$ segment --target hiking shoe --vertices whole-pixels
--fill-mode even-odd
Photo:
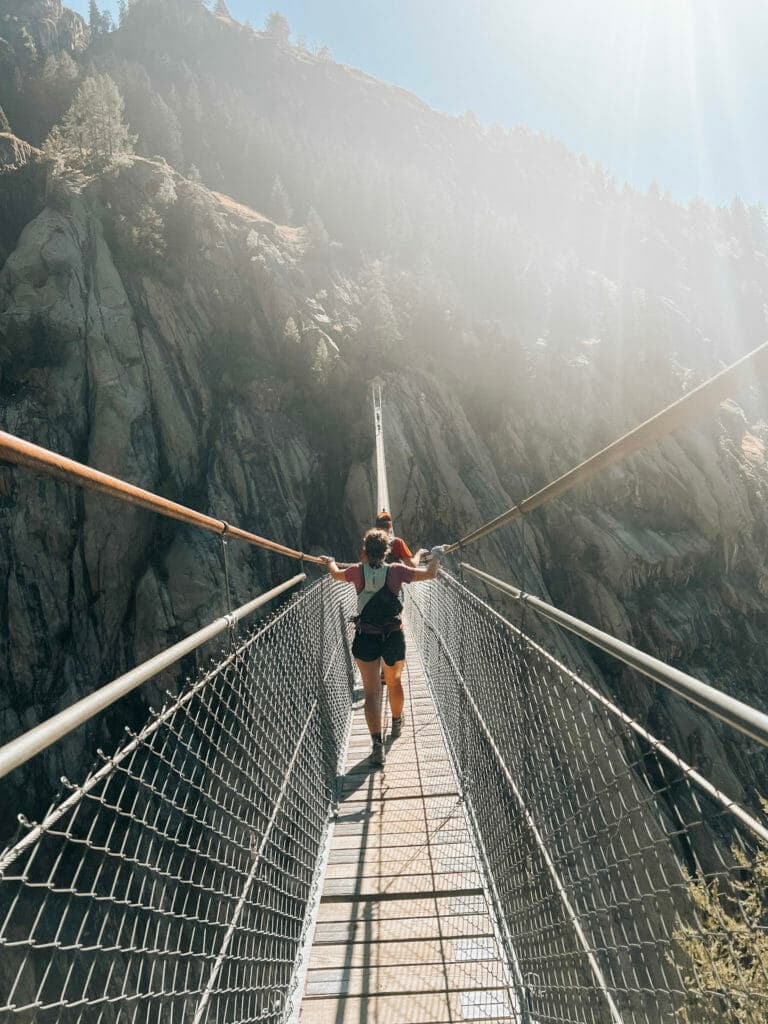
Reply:
[[[374,767],[384,767],[386,756],[383,741],[379,740],[378,741],[374,741],[371,753],[369,757],[370,764]]]
[[[390,733],[390,738],[393,740],[398,739],[402,733],[403,723],[402,716],[399,718],[393,718],[392,721]]]

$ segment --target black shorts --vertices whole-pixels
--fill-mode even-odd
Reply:
[[[382,657],[387,665],[391,666],[405,658],[405,640],[403,630],[396,630],[385,635],[361,633],[356,633],[352,646],[352,655],[362,661],[371,663]]]

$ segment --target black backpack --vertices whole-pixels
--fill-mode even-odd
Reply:
[[[402,629],[401,615],[403,608],[397,594],[393,593],[385,580],[384,585],[376,592],[366,604],[361,612],[354,620],[357,632],[369,634],[384,635]]]

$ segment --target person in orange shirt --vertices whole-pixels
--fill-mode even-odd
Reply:
[[[426,549],[419,549],[414,556],[404,540],[394,535],[392,518],[388,510],[381,510],[376,517],[376,528],[383,530],[389,534],[391,543],[391,548],[386,560],[389,563],[400,562],[412,568],[418,567],[423,556],[429,553]]]

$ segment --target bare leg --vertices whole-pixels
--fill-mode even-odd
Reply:
[[[405,660],[401,660],[390,666],[384,663],[384,669],[385,681],[387,686],[390,706],[393,718],[401,718],[404,704],[404,693],[401,680]]]
[[[382,729],[381,702],[381,687],[379,675],[380,658],[372,662],[366,662],[356,658],[355,661],[362,677],[365,699],[365,720],[371,734],[381,733]]]

